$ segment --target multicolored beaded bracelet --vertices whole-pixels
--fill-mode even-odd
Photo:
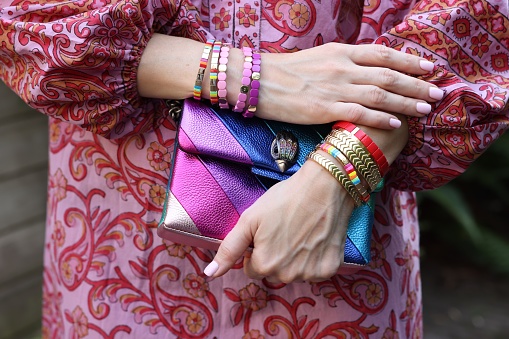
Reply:
[[[219,101],[218,100],[218,89],[217,85],[218,77],[218,69],[220,53],[220,50],[222,46],[222,41],[215,41],[212,50],[211,62],[210,75],[210,100],[212,105],[217,105]]]
[[[334,129],[341,128],[349,132],[361,142],[371,155],[374,160],[377,164],[379,169],[382,176],[385,176],[389,168],[389,165],[386,158],[383,153],[372,139],[366,134],[357,126],[352,123],[344,121],[340,121],[335,123],[333,127]]]
[[[332,145],[328,143],[323,143],[318,146],[318,148],[329,154],[342,163],[345,170],[346,170],[347,174],[361,196],[361,199],[365,202],[369,201],[370,195],[367,189],[363,186],[361,181],[357,174],[357,173],[354,167],[348,160],[337,148]]]
[[[255,114],[258,102],[259,91],[260,83],[261,59],[261,55],[259,51],[253,51],[252,69],[251,78],[248,107],[242,115],[246,118],[252,118]]]
[[[202,84],[204,76],[208,63],[210,52],[216,39],[209,39],[205,44],[204,48],[200,62],[199,69],[197,75],[193,92],[193,97],[197,100],[201,100]]]
[[[230,44],[225,43],[221,48],[220,54],[218,72],[219,70],[218,77],[218,82],[217,82],[219,102],[219,107],[223,109],[229,109],[229,105],[227,99],[227,87],[226,80],[227,76],[226,71],[230,48]]]
[[[243,112],[245,109],[251,82],[252,68],[252,60],[253,62],[252,53],[252,49],[249,47],[243,47],[242,50],[244,54],[243,74],[241,84],[242,84],[235,107],[233,109],[234,112]]]
[[[332,162],[315,151],[312,151],[307,157],[307,159],[310,159],[321,165],[324,168],[346,189],[349,194],[353,199],[356,207],[362,205],[362,201],[360,196],[356,189],[349,178]]]

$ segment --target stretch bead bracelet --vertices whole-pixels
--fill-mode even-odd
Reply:
[[[258,101],[260,83],[261,59],[261,55],[259,51],[253,51],[252,61],[252,65],[251,82],[250,87],[248,107],[242,115],[246,118],[252,118],[255,114]]]
[[[230,44],[224,44],[221,48],[220,54],[218,72],[219,70],[218,77],[218,81],[217,85],[218,89],[218,95],[219,107],[223,109],[229,109],[229,105],[227,99],[227,86],[226,82],[227,74],[226,74],[228,58],[229,56]]]
[[[334,129],[328,134],[334,137],[341,138],[348,143],[357,156],[361,159],[362,163],[366,166],[372,178],[374,183],[374,187],[370,184],[372,191],[376,185],[381,181],[382,177],[378,167],[376,163],[371,156],[369,152],[360,141],[348,132],[344,130],[340,129]],[[369,182],[367,177],[364,176],[367,181]]]
[[[354,167],[348,160],[337,148],[330,144],[326,143],[319,144],[319,149],[323,150],[341,162],[349,177],[352,182],[361,196],[361,199],[365,202],[369,201],[370,197],[368,190],[363,186],[359,177],[358,176],[356,171]]]
[[[334,124],[333,129],[341,128],[349,132],[354,136],[361,142],[371,155],[374,160],[377,164],[379,169],[382,176],[385,176],[389,168],[389,165],[386,158],[383,153],[372,139],[359,128],[355,125],[349,122],[344,121],[340,121]]]
[[[242,50],[244,54],[244,61],[243,68],[244,66],[242,77],[242,83],[236,104],[233,110],[235,112],[243,112],[245,108],[248,97],[249,90],[251,82],[252,68],[252,60],[253,62],[252,53],[252,49],[249,47],[243,47]]]
[[[219,63],[220,51],[222,45],[222,41],[215,41],[212,50],[211,62],[210,75],[210,100],[212,105],[218,105],[218,89],[217,85],[218,77],[218,67]]]
[[[197,100],[201,100],[202,84],[206,68],[207,68],[210,52],[215,41],[214,39],[209,39],[205,44],[204,48],[200,62],[199,69],[197,75],[193,92],[193,97]]]
[[[306,157],[318,163],[324,168],[345,188],[349,194],[353,199],[356,207],[363,205],[359,194],[352,183],[344,173],[332,162],[321,155],[315,151],[313,151]]]
[[[377,180],[368,168],[364,162],[357,154],[354,150],[352,143],[347,140],[345,135],[341,134],[336,135],[328,135],[324,141],[332,145],[342,152],[354,166],[355,168],[362,176],[365,179],[369,186],[370,191],[373,191],[376,187],[379,180]]]

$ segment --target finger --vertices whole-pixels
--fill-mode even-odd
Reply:
[[[332,120],[336,121],[341,120],[376,128],[391,130],[401,126],[401,121],[394,115],[384,112],[366,107],[358,103],[344,102],[336,102],[331,105],[329,112],[332,116]]]
[[[235,227],[228,234],[222,242],[212,262],[204,270],[205,275],[215,278],[225,274],[246,251],[252,242],[253,238],[247,223],[241,221],[242,217]]]
[[[373,66],[384,67],[406,73],[420,75],[433,71],[434,67],[433,63],[421,57],[406,53],[381,45],[360,45],[351,52],[350,59],[356,63],[356,64],[364,66]]]
[[[427,82],[390,69],[381,67],[367,68],[359,67],[358,75],[353,81],[354,84],[365,85],[374,85],[390,92],[414,99],[419,99],[431,102],[435,102],[442,99],[444,95],[443,91],[435,86]]]
[[[395,113],[419,117],[425,116],[431,112],[432,106],[428,103],[424,101],[406,97],[404,96],[387,91],[379,87],[372,85],[364,85],[356,87],[355,94],[347,93],[342,94],[343,101],[356,103],[372,109],[382,111],[388,113]]]

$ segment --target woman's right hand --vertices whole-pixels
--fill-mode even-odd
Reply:
[[[433,64],[425,59],[398,51],[381,45],[349,45],[337,43],[330,43],[294,53],[266,53],[262,55],[260,97],[256,115],[261,118],[301,124],[317,124],[343,120],[378,128],[391,129],[399,126],[399,121],[392,113],[421,117],[430,112],[432,107],[428,104],[441,99],[444,93],[435,86],[411,75],[422,75],[430,72],[433,68]],[[239,90],[231,88],[234,93]]]

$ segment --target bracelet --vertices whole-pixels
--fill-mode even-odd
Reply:
[[[378,167],[376,163],[371,156],[369,152],[359,140],[346,131],[341,129],[334,129],[329,133],[334,137],[341,137],[344,141],[348,143],[357,156],[357,157],[361,159],[363,163],[367,168],[369,172],[373,179],[374,187],[370,186],[372,190],[376,187],[377,183],[381,181],[382,177]],[[364,178],[368,181],[366,177]]]
[[[361,196],[362,201],[365,202],[369,201],[370,197],[369,191],[363,186],[360,180],[354,167],[348,160],[337,148],[330,144],[326,143],[323,143],[318,146],[318,148],[329,154],[342,163],[345,170],[346,170],[347,174]]]
[[[208,63],[209,55],[215,40],[210,38],[205,44],[204,48],[200,62],[199,69],[197,75],[193,92],[193,97],[197,100],[201,100],[202,84],[204,76]]]
[[[367,154],[361,157],[356,153],[354,149],[355,144],[349,141],[344,134],[340,133],[333,135],[329,134],[324,141],[332,145],[342,152],[354,166],[357,171],[361,174],[368,184],[370,191],[373,191],[376,187],[379,181],[375,176],[369,169],[366,164],[363,160],[367,157]]]
[[[354,136],[361,142],[371,155],[374,160],[377,164],[380,172],[382,176],[385,176],[389,168],[389,165],[386,158],[383,153],[373,140],[358,127],[350,122],[340,121],[334,124],[333,129],[341,128],[349,132]]]
[[[335,164],[321,155],[315,151],[312,151],[307,157],[307,159],[311,159],[319,164],[324,168],[345,188],[349,194],[353,199],[356,207],[363,205],[360,197],[351,181],[348,178]]]
[[[249,96],[249,106],[243,114],[244,118],[251,118],[255,115],[256,109],[256,105],[258,104],[258,100],[260,83],[261,55],[259,51],[253,51],[252,69],[250,89]]]
[[[227,99],[227,86],[226,82],[227,74],[226,74],[228,58],[229,56],[230,44],[225,43],[221,48],[219,61],[218,72],[219,70],[218,77],[218,83],[217,81],[219,107],[223,109],[229,109],[229,105]]]
[[[249,90],[251,81],[252,69],[252,60],[253,62],[252,53],[252,49],[249,47],[243,47],[242,50],[244,54],[244,67],[242,81],[242,85],[240,89],[240,93],[239,93],[237,102],[233,110],[235,112],[239,112],[239,113],[243,111],[246,105],[247,97]]]
[[[210,75],[210,100],[212,105],[218,105],[218,89],[217,85],[218,77],[218,70],[220,50],[222,45],[222,41],[215,41],[212,50],[211,62]]]

